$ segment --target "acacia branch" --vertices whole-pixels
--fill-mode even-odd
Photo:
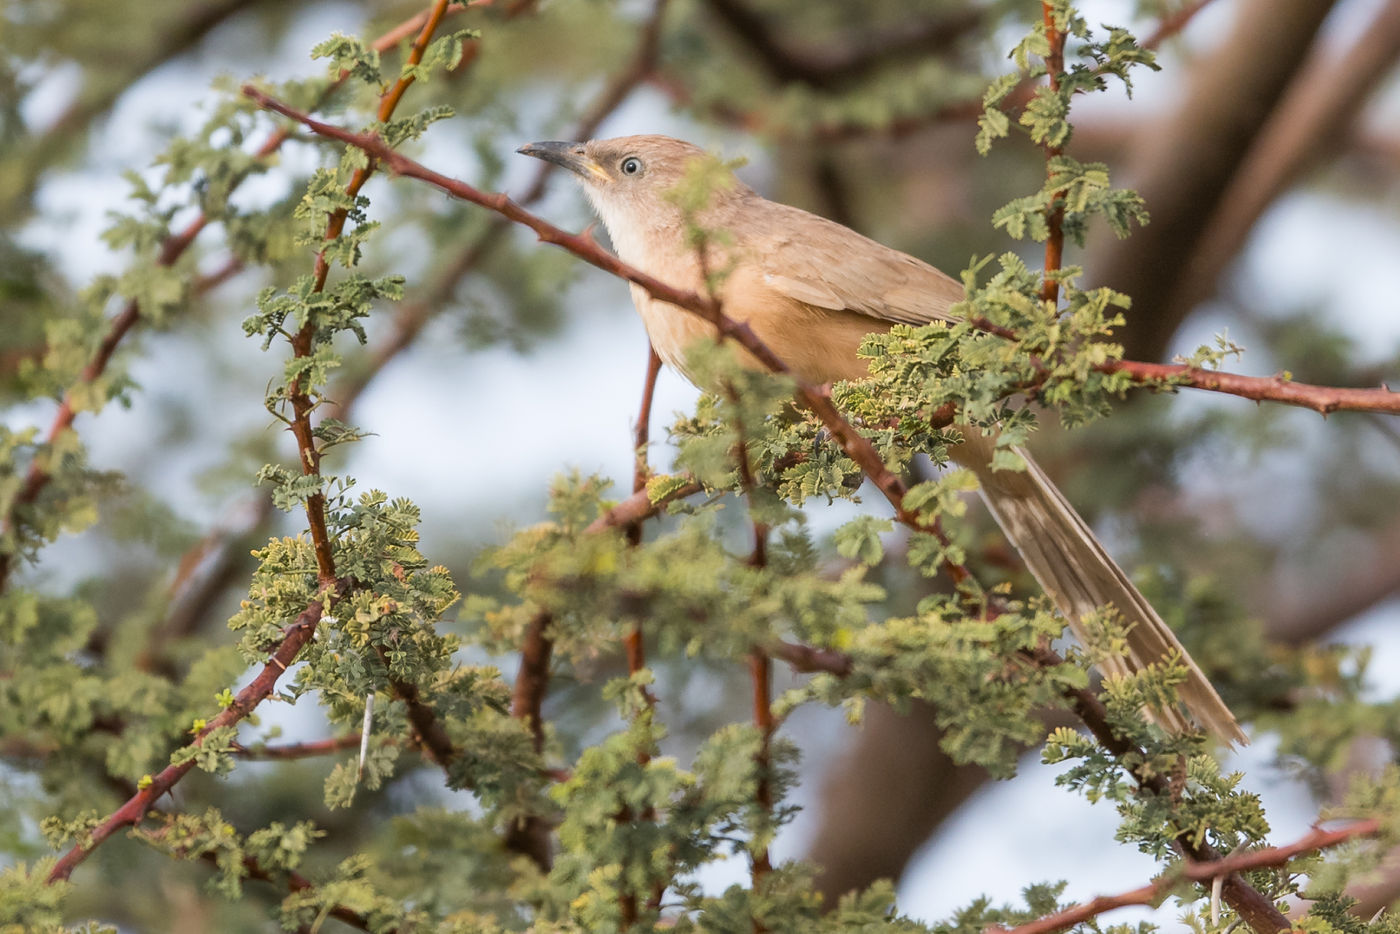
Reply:
[[[209,721],[197,733],[190,746],[200,746],[206,736],[215,730],[235,725],[246,717],[273,692],[280,677],[294,662],[301,649],[312,639],[331,593],[324,590],[322,596],[312,602],[283,633],[283,638],[260,673],[236,695],[234,702]],[[177,764],[170,764],[76,844],[57,861],[46,880],[51,883],[67,880],[75,868],[85,860],[97,846],[126,826],[133,826],[142,820],[155,801],[175,786],[195,765],[194,757]],[[330,589],[338,593],[343,587],[338,583]]]
[[[374,649],[384,667],[392,693],[405,704],[410,722],[420,743],[434,760],[444,768],[460,754],[432,707],[423,701],[417,685],[394,677],[385,648],[377,644]],[[289,425],[297,444],[300,465],[304,476],[320,476],[321,451],[316,442],[311,418],[318,404],[312,398],[303,373],[298,373],[287,389],[293,412]],[[326,516],[325,495],[318,490],[305,499],[305,512],[317,562],[319,577],[323,583],[335,580],[337,574]],[[407,57],[407,65],[412,66],[420,64],[433,35],[452,0],[436,0],[424,21]],[[412,70],[406,68],[397,81],[381,95],[377,118],[380,123],[388,123],[415,77]],[[317,322],[309,316],[290,341],[295,358],[306,358],[314,354]],[[330,269],[326,246],[315,255],[312,293],[323,293]],[[345,189],[346,199],[353,200],[376,169],[372,159],[353,173]],[[342,207],[329,215],[323,240],[327,244],[341,237],[349,212]]]
[[[691,480],[654,502],[645,488],[633,494],[606,511],[586,527],[585,533],[594,534],[612,528],[624,528],[658,514],[670,502],[688,497],[702,490],[702,485],[697,481]]]
[[[1378,388],[1333,387],[1295,382],[1281,376],[1256,377],[1204,369],[1180,364],[1162,364],[1123,360],[1097,364],[1095,370],[1105,373],[1125,373],[1140,383],[1151,385],[1165,382],[1196,389],[1233,395],[1256,401],[1267,401],[1310,409],[1324,415],[1340,411],[1360,411],[1400,415],[1400,392],[1393,391],[1384,385]]]
[[[1148,885],[1116,895],[1097,897],[1082,905],[1077,905],[1014,928],[993,927],[988,931],[1002,934],[1054,934],[1116,908],[1135,905],[1156,905],[1173,891],[1183,880],[1204,883],[1223,877],[1257,869],[1281,866],[1296,857],[1326,849],[1359,838],[1373,836],[1382,831],[1380,820],[1369,819],[1335,830],[1313,829],[1308,835],[1289,845],[1242,852],[1211,861],[1188,861],[1172,869]]]
[[[634,461],[633,494],[645,493],[650,473],[647,454],[652,406],[657,378],[661,367],[661,360],[654,347],[648,343],[648,360],[641,401],[634,432]],[[645,648],[640,623],[636,623],[624,637],[624,647],[629,675],[634,675],[645,667]],[[642,522],[634,521],[626,526],[625,531],[628,542],[634,548],[640,545],[642,540]],[[651,694],[647,692],[648,701],[654,701]]]
[[[758,751],[755,755],[754,766],[758,774],[755,792],[755,804],[770,820],[775,804],[772,776],[772,742],[777,730],[777,722],[772,710],[772,659],[760,646],[754,646],[748,656],[748,664],[752,688],[752,703],[754,723],[760,738]],[[755,520],[753,524],[754,548],[748,563],[751,567],[762,569],[767,567],[767,542],[769,531],[767,526]],[[765,846],[752,852],[750,858],[751,880],[756,890],[760,887],[762,880],[773,871],[769,849]],[[759,934],[769,929],[754,919],[754,933]]]
[[[1051,200],[1052,206],[1046,219],[1048,230],[1045,245],[1041,298],[1052,307],[1057,306],[1059,295],[1059,281],[1055,277],[1062,265],[1064,241],[1064,191],[1056,191]],[[1064,69],[1064,49],[1067,36],[1057,28],[1054,15],[1055,3],[1050,0],[1042,0],[1042,19],[1048,50],[1044,59],[1047,72],[1048,87],[1052,93],[1058,94]],[[1043,146],[1047,166],[1063,154],[1063,145],[1051,145],[1048,140]]]
[[[357,747],[360,743],[360,736],[357,732],[327,739],[287,744],[262,744],[249,747],[235,743],[232,747],[233,753],[241,758],[252,760],[295,760],[333,754],[342,750]]]
[[[321,452],[316,442],[311,419],[317,403],[311,397],[305,373],[297,373],[288,387],[288,396],[293,412],[289,427],[296,441],[300,466],[304,476],[320,477]],[[320,578],[324,582],[335,580],[336,574],[332,546],[326,520],[326,503],[324,494],[318,490],[306,498],[305,511]],[[436,0],[410,51],[407,65],[419,64],[433,33],[449,6],[451,0]],[[388,123],[405,92],[415,79],[412,69],[405,69],[398,80],[382,94],[376,116],[380,123]],[[315,350],[316,321],[309,315],[304,324],[290,339],[295,358],[309,358]],[[316,253],[311,293],[323,293],[331,268],[327,246]],[[345,190],[346,200],[353,201],[376,168],[372,159],[353,172]],[[349,213],[344,207],[330,213],[322,242],[331,243],[342,235]]]
[[[520,664],[512,690],[511,716],[525,721],[530,729],[535,754],[543,756],[546,736],[542,710],[544,698],[548,689],[553,642],[547,633],[553,619],[547,611],[540,611],[528,624],[522,640]],[[545,818],[536,814],[529,814],[516,819],[506,831],[505,844],[510,851],[525,855],[545,874],[552,868],[551,826]]]

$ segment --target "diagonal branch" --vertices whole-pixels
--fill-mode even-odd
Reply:
[[[1116,908],[1137,905],[1156,905],[1184,880],[1205,883],[1230,875],[1263,868],[1282,866],[1292,859],[1342,844],[1358,838],[1373,836],[1382,831],[1380,820],[1370,818],[1336,830],[1315,829],[1292,844],[1243,852],[1212,861],[1198,862],[1189,861],[1170,870],[1153,882],[1134,890],[1111,896],[1099,896],[1087,902],[1010,929],[996,927],[987,929],[989,934],[1054,934]]]
[[[296,743],[274,744],[258,744],[250,747],[235,743],[233,747],[233,753],[242,758],[252,760],[294,760],[332,754],[344,750],[358,747],[362,737],[357,733],[352,733],[326,739]]]
[[[293,664],[300,651],[312,638],[331,594],[324,591],[322,596],[310,604],[284,632],[283,639],[259,674],[237,694],[233,703],[213,718],[197,733],[191,746],[199,746],[212,731],[235,725],[246,717],[273,692],[281,675]],[[155,801],[175,786],[195,765],[194,757],[177,764],[169,765],[58,860],[46,880],[50,883],[67,880],[73,871],[99,845],[124,827],[134,825],[143,819]],[[338,593],[344,588],[337,582],[330,590]]]
[[[1234,395],[1258,402],[1267,401],[1310,409],[1324,415],[1340,411],[1358,411],[1400,415],[1400,393],[1384,385],[1378,388],[1332,387],[1296,382],[1281,376],[1255,377],[1175,364],[1162,364],[1131,361],[1113,361],[1097,365],[1094,369],[1106,373],[1126,373],[1139,383],[1148,385],[1164,381],[1191,388]]]

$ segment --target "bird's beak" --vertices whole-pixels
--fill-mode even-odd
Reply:
[[[588,181],[609,182],[613,179],[600,165],[587,155],[583,143],[556,141],[543,141],[526,144],[517,149],[518,153],[534,157],[560,166],[573,172]]]

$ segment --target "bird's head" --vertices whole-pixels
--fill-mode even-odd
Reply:
[[[520,147],[517,152],[565,167],[578,178],[587,196],[617,244],[662,228],[676,227],[679,233],[688,190],[697,189],[710,207],[747,190],[718,159],[693,144],[666,136],[641,135],[583,142],[538,141]]]

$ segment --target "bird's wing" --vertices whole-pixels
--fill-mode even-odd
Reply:
[[[925,262],[883,245],[834,222],[788,206],[767,202],[774,210],[766,212],[763,235],[757,239],[756,259],[764,283],[790,298],[822,309],[851,311],[884,321],[917,325],[948,318],[948,309],[965,296],[961,284]]]

